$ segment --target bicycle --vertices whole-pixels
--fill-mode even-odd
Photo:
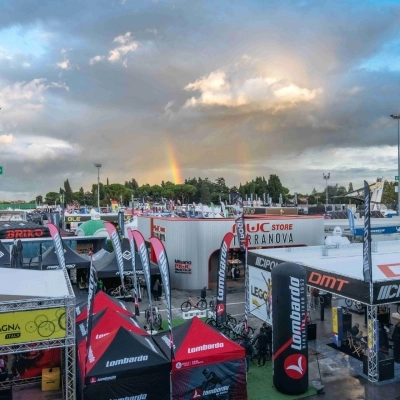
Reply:
[[[311,295],[310,297],[309,304],[309,310],[315,310],[319,311],[321,309],[321,305],[325,304],[324,303],[324,298],[325,297],[321,296],[316,297]]]
[[[207,302],[205,299],[201,299],[199,296],[197,303],[194,303],[191,297],[192,296],[189,296],[187,301],[186,301],[182,303],[181,308],[182,312],[186,312],[190,311],[192,307],[196,308],[200,310],[205,310],[207,307]]]
[[[242,338],[246,332],[245,331],[245,324],[244,320],[243,320],[236,324],[235,324],[229,321],[228,321],[222,329],[221,332],[222,333],[234,340],[239,339],[237,338]],[[252,327],[248,326],[247,333],[250,337],[254,335],[254,330]]]
[[[211,310],[215,310],[215,306],[216,306],[214,298],[214,296],[212,296],[210,301],[209,304],[209,309]]]
[[[109,289],[106,293],[112,297],[128,297],[132,295],[133,285],[129,284],[127,284],[123,287],[124,286],[120,285],[116,288]]]
[[[145,316],[147,324],[149,325],[151,330],[159,330],[162,326],[162,318],[157,307],[153,306],[152,309],[153,307],[152,313],[148,308],[145,312]]]
[[[347,307],[350,308],[351,308],[353,304],[358,311],[362,311],[365,306],[361,303],[357,301],[354,301],[351,299],[346,298],[345,301]]]

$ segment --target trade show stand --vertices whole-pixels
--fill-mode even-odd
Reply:
[[[381,352],[378,352],[378,381],[384,381],[394,379],[394,359],[391,357]],[[363,361],[363,373],[368,376],[368,357],[364,354]]]

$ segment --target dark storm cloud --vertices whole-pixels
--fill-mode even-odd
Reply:
[[[3,192],[28,192],[30,197],[57,189],[68,176],[75,191],[81,186],[88,190],[97,177],[93,162],[103,162],[101,177],[120,182],[136,177],[139,183],[158,183],[172,178],[166,149],[172,143],[184,176],[208,176],[211,180],[223,175],[232,186],[247,176],[278,174],[292,191],[311,191],[310,186],[323,186],[320,169],[331,170],[339,184],[373,175],[369,165],[350,167],[351,151],[343,151],[342,165],[318,158],[318,154],[329,154],[330,149],[354,148],[354,157],[360,159],[364,149],[396,144],[395,127],[388,114],[399,112],[399,69],[368,69],[363,65],[383,51],[386,44],[399,39],[399,7],[388,2],[361,2],[209,1],[128,1],[42,2],[10,1],[0,7],[0,27],[6,36],[15,26],[23,33],[39,30],[43,52],[29,52],[26,48],[14,49],[12,56],[7,57],[7,47],[0,51],[0,101],[10,105],[3,108],[0,123],[0,146],[4,152],[7,175]],[[13,98],[16,83],[24,81],[27,85],[35,79],[44,79],[43,89],[33,89],[34,109],[30,108],[32,100],[26,97]],[[37,137],[43,150],[43,157],[26,140],[26,136]],[[387,160],[376,159],[376,169],[391,170]],[[289,171],[284,168],[287,159],[296,167]],[[12,135],[13,143],[5,136],[2,144],[1,135]],[[315,155],[316,165],[309,163]]]

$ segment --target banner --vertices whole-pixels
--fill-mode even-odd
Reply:
[[[348,215],[350,231],[353,236],[355,236],[356,231],[355,228],[355,224],[354,215],[351,209],[349,208],[347,208],[347,215]]]
[[[170,274],[167,256],[164,247],[162,243],[159,239],[155,237],[151,237],[150,242],[155,253],[157,261],[160,271],[162,282],[164,289],[167,306],[167,313],[169,332],[170,336],[171,356],[171,360],[174,359],[173,341],[172,326],[171,302],[170,283]]]
[[[248,267],[249,271],[249,287],[248,292],[251,299],[251,313],[261,320],[272,326],[272,294],[271,271],[262,269],[260,268]]]
[[[286,262],[275,267],[272,272],[272,287],[276,289],[272,291],[273,347],[274,351],[273,358],[273,384],[277,390],[283,393],[291,395],[298,395],[302,394],[308,390],[308,345],[306,324],[307,312],[307,304],[306,271],[302,266],[297,264]]]
[[[86,339],[86,354],[85,369],[84,373],[86,376],[86,369],[88,358],[93,356],[90,345],[90,341],[92,328],[92,322],[94,303],[94,299],[97,286],[97,272],[93,264],[92,255],[91,256],[91,260],[89,281],[88,294],[87,310]]]
[[[138,289],[136,271],[136,256],[134,240],[133,233],[132,231],[129,227],[127,230],[130,247],[132,257],[132,265],[134,284],[134,296],[135,314],[136,316],[140,316],[139,306],[138,295]]]
[[[124,287],[124,271],[123,258],[120,239],[116,229],[114,225],[113,224],[109,222],[105,222],[104,224],[106,228],[112,242],[118,265],[121,282],[122,287]]]
[[[229,248],[234,236],[232,232],[228,232],[224,237],[221,244],[219,262],[218,272],[217,295],[216,320],[218,326],[222,324],[226,321],[226,296],[227,276],[226,269],[227,265]]]
[[[65,308],[58,307],[56,308],[24,311],[20,311],[5,313],[1,313],[0,346],[7,346],[20,343],[33,342],[65,338],[66,336],[66,317]]]
[[[60,267],[65,271],[66,271],[66,265],[65,260],[63,243],[58,229],[54,224],[48,223],[47,226],[49,230],[54,243],[55,250]]]
[[[367,182],[364,181],[364,228],[363,253],[363,270],[364,282],[372,282],[372,270],[371,247],[371,237],[370,214],[370,188]]]
[[[247,259],[248,259],[249,236],[250,235],[246,235],[245,264],[244,269],[245,267],[245,313],[244,318],[245,324],[245,328],[246,334],[248,331],[248,316],[250,307],[249,298],[250,298],[249,293],[249,271]]]
[[[232,201],[235,219],[236,231],[238,242],[240,245],[240,249],[243,253],[246,249],[246,229],[244,217],[243,201],[239,193],[231,191],[230,193]]]
[[[150,269],[149,255],[144,238],[140,232],[136,230],[133,230],[132,233],[134,239],[136,243],[141,261],[146,284],[148,300],[149,300],[149,309],[152,310],[152,293]],[[149,313],[152,319],[152,312]]]
[[[118,214],[118,225],[120,230],[120,234],[123,238],[125,236],[124,225],[124,220],[125,222],[124,215],[124,211],[119,211]]]

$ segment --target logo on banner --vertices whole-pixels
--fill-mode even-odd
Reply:
[[[218,304],[216,311],[216,314],[219,316],[221,316],[224,312],[225,309],[224,304],[220,303],[222,304]]]
[[[92,377],[90,380],[91,385],[93,383],[97,383],[97,378],[96,377]]]
[[[203,395],[203,393],[201,389],[196,389],[192,392],[191,396],[192,396],[191,398],[193,399],[197,399],[202,397]]]
[[[311,285],[318,285],[321,287],[323,287],[339,291],[339,292],[342,291],[343,287],[345,284],[349,284],[349,281],[343,279],[337,278],[331,276],[318,273],[313,271],[310,275],[308,279],[308,283]]]
[[[289,356],[288,356],[284,362],[284,368],[288,376],[293,379],[299,379],[303,377],[306,372],[307,368],[307,364],[305,356],[302,354],[293,354]]]
[[[220,343],[209,344],[205,344],[197,347],[189,348],[188,349],[188,353],[194,353],[202,351],[206,351],[212,349],[222,348],[224,347],[224,343],[220,342]]]
[[[125,250],[122,254],[122,256],[124,259],[129,261],[130,259],[131,261],[132,255],[131,257],[131,252],[127,250]]]
[[[128,357],[121,359],[109,361],[106,362],[106,368],[115,366],[120,365],[134,363],[138,362],[147,361],[148,360],[148,356],[146,355],[140,355],[142,356],[130,357],[128,359]]]
[[[192,262],[190,261],[182,261],[178,259],[175,259],[175,273],[178,273],[191,274],[192,270],[191,271],[191,266]]]
[[[34,238],[43,237],[44,233],[42,229],[32,229],[34,230],[26,229],[23,229],[19,230],[12,230],[6,231],[6,234],[5,239],[9,239],[28,238]]]
[[[176,368],[179,369],[182,367],[182,363],[181,362],[177,362],[176,364]]]
[[[381,287],[380,288],[379,293],[377,297],[377,300],[384,300],[396,298],[400,297],[400,285],[396,284],[393,284],[389,285],[385,285]]]
[[[166,229],[167,228],[156,225],[153,225],[153,235],[158,238],[162,241],[166,242]]]

